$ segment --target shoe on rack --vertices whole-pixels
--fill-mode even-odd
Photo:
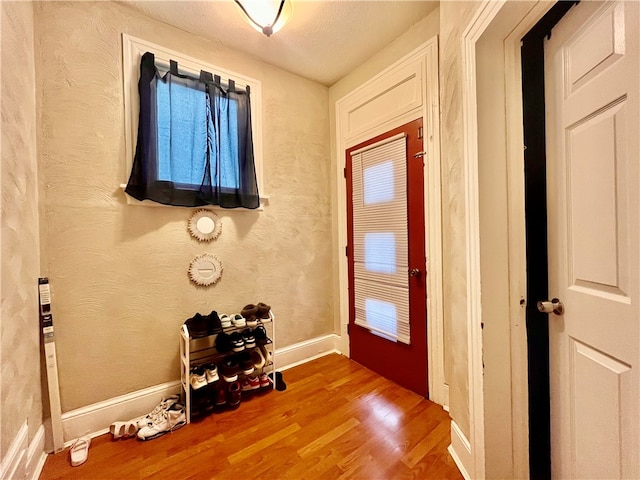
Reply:
[[[221,373],[224,380],[229,383],[237,381],[238,377],[238,374],[240,370],[239,365],[236,359],[232,357],[229,357],[224,360],[220,366]]]
[[[246,319],[240,314],[234,314],[232,317],[232,322],[234,327],[238,328],[247,326],[246,325]]]
[[[187,319],[184,323],[187,327],[189,334],[191,338],[201,338],[209,335],[209,330],[207,320],[200,313],[196,313],[192,318]]]
[[[265,388],[273,386],[271,381],[266,373],[262,373],[259,377],[259,380],[260,388]]]
[[[219,318],[221,323],[221,328],[228,328],[232,327],[232,321],[230,316],[226,314],[222,314]]]
[[[230,341],[232,346],[232,350],[235,352],[240,352],[244,350],[245,348],[245,342],[242,336],[239,332],[235,332],[230,335]]]
[[[236,381],[228,385],[228,389],[227,404],[232,407],[235,407],[239,405],[241,401],[241,388],[239,382]]]
[[[273,357],[271,351],[270,351],[264,346],[260,346],[261,353],[262,353],[265,359],[265,365],[267,366],[272,364],[273,362]]]
[[[241,334],[244,340],[245,346],[245,348],[249,349],[257,347],[256,346],[256,340],[254,335],[251,331],[250,329],[245,329]]]
[[[227,353],[232,351],[233,347],[230,335],[223,332],[218,334],[216,338],[215,343],[216,348],[219,353]]]
[[[147,425],[149,421],[152,417],[155,417],[171,407],[174,404],[179,402],[179,395],[172,395],[162,399],[162,401],[150,412],[145,416],[137,419],[137,429],[141,428]]]
[[[214,398],[214,402],[216,406],[221,406],[226,404],[227,392],[227,385],[223,382],[219,382],[215,387]]]
[[[207,385],[207,381],[204,368],[200,366],[192,368],[190,373],[189,380],[191,387],[195,390],[199,389]]]
[[[254,363],[251,354],[246,351],[238,355],[238,361],[241,370],[243,374],[248,375],[254,372],[255,366],[254,368]]]
[[[263,325],[259,325],[253,330],[253,334],[256,341],[258,345],[264,345],[270,342],[270,340],[267,335],[266,329]]]
[[[137,434],[137,438],[144,441],[153,439],[184,426],[186,423],[186,418],[184,406],[178,403],[176,403],[155,418],[149,421],[146,426],[142,427]]]
[[[257,318],[263,321],[271,321],[270,312],[271,307],[264,303],[260,302],[256,305],[257,309]]]
[[[213,383],[219,380],[218,370],[216,365],[215,363],[212,363],[204,365],[205,373],[207,383]]]
[[[204,317],[208,330],[208,334],[211,335],[222,331],[222,324],[217,312],[214,309],[210,314]]]
[[[214,407],[210,390],[209,388],[205,388],[192,392],[191,397],[191,414],[192,418],[205,416],[213,411]]]
[[[247,376],[242,379],[241,385],[241,389],[244,393],[244,391],[248,391],[255,390],[260,388],[260,381],[258,377],[256,376]]]
[[[250,353],[252,362],[253,362],[255,368],[259,369],[263,368],[266,362],[263,354],[260,348],[255,348],[257,349],[253,349]]]
[[[246,319],[248,326],[254,326],[258,324],[256,318],[258,311],[257,307],[252,304],[247,304],[241,311],[241,315]]]

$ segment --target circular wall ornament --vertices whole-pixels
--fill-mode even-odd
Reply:
[[[204,209],[198,209],[191,216],[188,223],[188,230],[192,237],[204,242],[210,241],[217,238],[221,232],[221,220],[215,213],[210,210]]]
[[[216,256],[208,253],[204,253],[195,257],[191,262],[189,269],[189,276],[192,282],[201,286],[208,286],[217,282],[222,275],[223,267],[221,260]]]

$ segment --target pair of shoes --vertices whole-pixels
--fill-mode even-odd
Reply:
[[[242,316],[244,316],[247,322],[247,325],[253,327],[257,326],[260,320],[265,321],[270,321],[270,316],[269,312],[271,307],[265,303],[259,302],[257,305],[249,304],[244,307],[241,312]]]
[[[122,422],[120,421],[115,422],[110,425],[109,430],[112,436],[112,440],[117,440],[121,438],[127,438],[135,436],[138,430],[138,421],[136,420]]]
[[[256,376],[247,376],[242,379],[241,386],[241,390],[244,392],[254,390],[256,390],[260,388],[260,381],[258,377]]]
[[[172,395],[162,399],[160,403],[150,412],[146,415],[136,420],[138,429],[146,426],[151,418],[154,418],[163,412],[168,409],[173,405],[179,402],[179,395]]]
[[[138,439],[143,440],[151,440],[177,429],[185,425],[186,421],[185,409],[183,405],[176,403],[160,414],[148,421],[147,425],[141,428],[137,434]]]
[[[255,368],[260,369],[264,367],[266,363],[266,361],[261,349],[259,348],[255,348],[257,349],[252,350],[250,354],[251,355],[251,359]]]
[[[184,323],[187,327],[191,338],[200,338],[220,332],[222,328],[221,320],[215,310],[208,315],[204,316],[199,313],[197,313],[192,317],[186,320]]]
[[[238,375],[240,371],[239,365],[237,361],[233,356],[225,358],[220,367],[221,373],[224,380],[228,383],[234,382],[238,380]]]
[[[91,438],[88,436],[83,436],[75,440],[70,449],[70,455],[71,465],[75,467],[85,463],[88,457],[88,453],[89,447],[91,443]]]

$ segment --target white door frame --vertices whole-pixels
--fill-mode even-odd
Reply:
[[[427,253],[427,308],[428,314],[427,339],[429,399],[448,408],[448,387],[445,383],[444,369],[443,326],[441,198],[439,90],[437,36],[417,48],[336,102],[336,186],[338,205],[338,265],[340,321],[343,354],[349,355],[349,340],[347,329],[349,320],[348,273],[345,249],[347,242],[346,203],[346,188],[343,171],[345,167],[345,153],[348,148],[422,116],[424,126],[425,176],[424,198]],[[381,110],[363,112],[380,100]]]
[[[524,210],[524,177],[520,40],[556,2],[544,1],[517,2],[500,0],[483,2],[463,34],[462,45],[463,70],[463,125],[467,261],[467,311],[470,439],[464,438],[459,429],[452,428],[452,453],[464,475],[471,478],[499,477],[529,478],[527,349],[526,338],[526,278]],[[486,210],[497,205],[505,205],[500,211]],[[493,82],[486,79],[489,74],[493,76]],[[504,245],[496,245],[496,238]]]

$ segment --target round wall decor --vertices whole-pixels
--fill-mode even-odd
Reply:
[[[191,216],[188,223],[188,230],[192,237],[204,242],[210,241],[217,238],[221,232],[221,220],[213,211],[205,209],[198,209]]]
[[[208,253],[204,253],[195,257],[191,262],[189,269],[189,276],[192,282],[201,286],[208,286],[216,283],[221,278],[223,267],[221,260],[216,256]]]

